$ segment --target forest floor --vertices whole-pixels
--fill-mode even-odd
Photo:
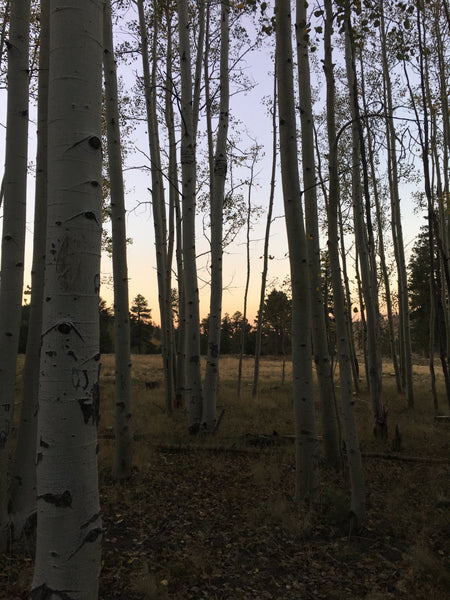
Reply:
[[[348,529],[349,483],[345,475],[321,466],[317,500],[309,507],[293,502],[295,467],[293,449],[292,394],[289,371],[282,385],[280,362],[264,360],[259,398],[251,399],[251,359],[247,359],[241,400],[234,393],[238,361],[232,358],[223,360],[221,401],[227,406],[217,435],[191,438],[186,434],[186,416],[182,410],[167,418],[163,410],[164,402],[161,387],[146,391],[145,381],[162,381],[158,357],[133,357],[133,395],[135,402],[135,466],[131,480],[119,485],[110,476],[114,444],[112,433],[114,364],[112,357],[104,357],[101,385],[102,409],[99,464],[101,501],[105,531],[100,589],[100,600],[212,599],[219,600],[319,600],[387,600],[391,599],[448,600],[450,585],[450,423],[435,421],[426,367],[415,366],[416,409],[407,410],[404,398],[398,396],[389,365],[384,372],[385,401],[389,406],[389,441],[380,443],[373,439],[369,398],[364,390],[355,397],[366,487],[366,516],[362,530],[356,533]],[[0,600],[26,599],[32,576],[32,553],[16,545],[7,556],[0,557]],[[397,424],[403,437],[401,450],[392,451],[392,437]]]

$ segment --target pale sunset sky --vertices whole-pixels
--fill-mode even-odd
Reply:
[[[261,215],[253,218],[250,236],[251,262],[251,272],[247,316],[250,322],[255,318],[259,302],[263,247],[271,170],[272,134],[271,119],[262,97],[272,96],[272,79],[273,67],[272,48],[273,40],[267,38],[263,48],[247,54],[244,59],[244,69],[247,76],[255,85],[249,92],[233,95],[231,101],[231,113],[238,122],[237,129],[240,133],[242,148],[249,148],[255,141],[264,147],[264,155],[255,166],[255,185],[252,190],[252,205],[262,207]],[[158,324],[159,315],[153,226],[149,190],[151,183],[149,174],[132,168],[147,163],[140,149],[148,155],[148,142],[145,126],[139,125],[132,135],[132,142],[138,150],[130,152],[126,159],[125,170],[127,221],[127,235],[134,240],[128,249],[129,289],[130,303],[138,293],[146,297],[152,312],[152,319]],[[224,250],[224,279],[223,314],[227,312],[231,315],[236,311],[243,311],[246,276],[246,232],[245,226],[232,244]],[[281,181],[278,172],[269,253],[273,257],[269,262],[267,293],[274,287],[281,287],[283,280],[289,276],[289,263],[287,251]],[[29,160],[30,164],[25,275],[25,285],[30,283],[31,256],[33,221],[35,142],[35,106],[31,110]],[[208,243],[203,232],[202,217],[200,214],[197,220],[197,247],[201,318],[205,317],[209,311]],[[413,190],[407,189],[402,206],[405,246],[410,249],[420,227],[424,222],[423,216],[414,213],[410,195]],[[102,259],[103,284],[100,293],[110,306],[113,302],[113,289],[107,282],[112,273],[111,261],[103,254]],[[0,162],[4,165],[4,139],[6,119],[6,90],[0,90],[0,122],[2,134],[0,140]],[[136,72],[140,75],[141,65],[139,61],[129,66],[120,66],[119,72],[126,87],[133,85]],[[233,176],[247,178],[250,170],[245,169]],[[248,185],[240,189],[246,200],[248,193]],[[174,277],[172,287],[177,287]]]

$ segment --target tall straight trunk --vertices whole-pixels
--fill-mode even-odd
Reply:
[[[112,473],[115,479],[125,479],[130,477],[132,466],[133,440],[131,425],[131,370],[129,304],[125,210],[121,144],[116,65],[114,57],[111,6],[111,0],[105,0],[104,7],[103,34],[103,60],[105,83],[105,115],[107,130],[107,143],[111,204],[112,244],[112,254],[114,289],[115,368],[115,453]]]
[[[208,345],[202,421],[202,425],[205,430],[210,431],[214,429],[216,421],[216,407],[219,373],[220,342],[223,286],[222,264],[223,254],[223,208],[227,167],[227,141],[229,117],[229,9],[228,1],[222,0],[221,7],[220,75],[220,83],[219,120],[214,160],[214,168],[210,204],[211,271],[210,307],[208,333]]]
[[[66,0],[50,0],[50,49],[48,127],[48,220],[38,424],[37,473],[37,543],[34,575],[30,599],[69,597],[74,600],[97,600],[103,533],[99,503],[97,465],[97,432],[99,401],[99,316],[98,311],[102,214],[101,171],[102,37],[103,2],[99,0],[77,3]]]
[[[276,68],[274,74],[273,98],[272,117],[272,161],[269,202],[267,213],[264,241],[263,260],[263,268],[261,276],[261,286],[259,306],[258,310],[255,347],[254,375],[252,393],[253,397],[257,396],[258,389],[262,334],[262,325],[268,268],[270,232],[272,220],[273,208],[276,180],[277,152],[277,111],[276,109],[277,101]]]
[[[175,246],[175,253],[177,269],[178,313],[178,329],[176,339],[173,343],[175,356],[174,379],[175,404],[179,407],[183,404],[184,384],[184,296],[181,221],[180,196],[178,185],[177,146],[175,132],[173,101],[174,94],[172,70],[173,55],[172,48],[173,44],[170,6],[166,5],[167,34],[166,69],[165,110],[165,120],[169,144],[168,168],[169,176],[169,205],[170,215],[169,224],[173,218],[174,222],[169,227],[168,265],[172,263],[173,248],[171,251],[169,245]],[[167,280],[167,287],[171,291],[170,280]],[[174,245],[173,235],[176,241]]]
[[[325,0],[326,18],[325,24],[324,57],[324,67],[327,89],[327,123],[329,158],[329,181],[328,222],[328,247],[330,260],[336,327],[337,346],[339,361],[341,403],[345,433],[347,452],[347,456],[351,487],[351,524],[354,529],[360,529],[364,516],[365,492],[361,456],[359,445],[353,406],[351,358],[345,312],[345,297],[340,268],[338,241],[339,237],[338,220],[338,206],[340,199],[336,127],[335,118],[335,87],[334,70],[332,56],[332,39],[333,13],[331,0]]]
[[[295,496],[297,500],[311,498],[314,494],[317,486],[318,474],[318,444],[316,434],[312,367],[311,326],[310,287],[306,238],[304,226],[297,158],[298,154],[297,145],[294,91],[293,84],[293,57],[292,52],[290,0],[276,0],[276,66],[278,82],[278,96],[281,170],[286,224],[289,252],[292,293],[292,349],[294,410],[296,433],[296,479]]]
[[[238,367],[238,372],[237,395],[240,400],[241,397],[242,371],[244,350],[245,346],[247,315],[248,295],[251,271],[250,248],[251,215],[252,211],[252,203],[251,199],[254,182],[254,168],[256,163],[258,151],[258,147],[256,145],[250,169],[250,176],[248,184],[247,207],[246,232],[246,279],[244,291],[244,297],[243,312],[240,323],[240,347]]]
[[[177,0],[179,23],[179,42],[181,85],[181,156],[182,178],[183,244],[184,267],[186,338],[186,383],[185,390],[187,402],[188,418],[188,426],[190,433],[195,434],[199,431],[202,415],[202,387],[200,363],[200,331],[199,308],[199,295],[196,264],[195,229],[196,195],[195,191],[196,175],[196,141],[194,135],[194,124],[190,45],[190,28],[186,2],[182,0]]]
[[[419,51],[420,90],[422,106],[422,118],[419,119],[418,110],[407,72],[404,68],[411,99],[414,109],[420,138],[425,195],[427,199],[428,215],[428,236],[432,298],[434,306],[441,362],[446,388],[447,401],[450,409],[450,377],[447,352],[447,342],[440,284],[439,266],[435,265],[434,250],[436,238],[435,227],[435,211],[429,163],[430,151],[429,116],[429,109],[427,99],[428,64],[425,56],[426,30],[421,14],[423,9],[422,3],[418,3],[416,9]]]
[[[350,288],[347,265],[347,254],[346,250],[344,228],[342,210],[340,203],[338,203],[338,216],[339,238],[339,245],[341,253],[342,272],[345,295],[345,314],[347,323],[348,335],[348,340],[350,351],[353,380],[353,386],[356,393],[359,393],[359,365],[356,352],[352,313],[352,305]]]
[[[353,149],[352,162],[352,194],[355,236],[361,271],[362,285],[367,321],[367,335],[368,381],[372,404],[374,423],[374,433],[377,438],[387,438],[387,413],[383,405],[382,394],[382,367],[379,326],[379,315],[377,281],[373,237],[371,229],[367,170],[361,121],[359,110],[354,53],[353,34],[350,11],[350,3],[346,0],[345,19],[345,56],[352,121],[352,145]],[[364,210],[360,168],[360,161],[364,171],[364,194],[366,205]]]
[[[4,180],[2,185],[4,197],[3,209],[0,296],[0,334],[1,338],[0,351],[0,554],[6,550],[9,528],[9,520],[7,508],[8,487],[7,483],[9,440],[13,419],[15,381],[16,377],[16,363],[21,316],[26,215],[27,147],[28,125],[28,94],[29,78],[28,67],[30,4],[29,0],[16,0],[11,6],[8,48],[8,90]]]
[[[340,449],[338,424],[331,364],[328,346],[323,301],[318,220],[316,171],[314,153],[314,138],[309,57],[310,46],[307,30],[307,1],[297,0],[296,32],[299,96],[299,107],[301,126],[301,142],[305,212],[306,235],[308,248],[312,317],[312,335],[315,367],[318,379],[324,447],[324,452],[327,463],[335,467],[339,465]]]
[[[46,236],[47,190],[47,116],[48,94],[49,26],[49,0],[42,0],[40,7],[40,44],[38,94],[38,119],[37,142],[33,252],[33,258],[31,274],[31,302],[26,351],[23,374],[23,387],[22,402],[13,476],[11,486],[10,513],[16,539],[27,533],[35,527],[36,507],[36,436],[41,338]]]
[[[384,237],[384,227],[377,175],[375,164],[375,159],[374,142],[371,130],[367,125],[366,130],[367,143],[368,165],[370,169],[370,176],[372,183],[372,189],[375,205],[376,221],[378,236],[378,251],[380,263],[380,267],[385,291],[385,299],[387,314],[389,338],[391,354],[396,381],[397,391],[399,394],[403,393],[403,388],[396,346],[391,293],[390,289],[391,285],[386,260]],[[360,53],[361,85],[361,94],[364,112],[368,115],[367,97],[365,88],[364,65],[362,55]]]
[[[148,42],[143,0],[138,0],[139,25],[141,40],[142,63],[143,69],[148,128],[148,137],[151,163],[152,201],[157,269],[158,295],[161,325],[163,368],[165,383],[166,405],[167,412],[171,412],[173,404],[173,389],[172,354],[171,344],[172,338],[172,318],[170,302],[170,278],[168,274],[167,235],[167,225],[165,205],[165,193],[164,189],[161,164],[156,92],[157,88],[156,74],[157,64],[157,52],[158,16],[154,6],[153,46],[152,51],[152,67],[150,71]]]
[[[393,117],[393,109],[392,86],[388,60],[386,40],[386,31],[383,2],[380,2],[381,15],[380,22],[383,76],[385,93],[385,104],[387,109],[386,120],[386,131],[388,151],[388,167],[391,202],[391,226],[394,245],[394,252],[397,268],[400,339],[401,343],[400,352],[400,363],[402,367],[402,378],[406,385],[409,406],[414,406],[414,396],[411,341],[409,311],[407,274],[402,227],[399,186],[399,181],[397,163],[396,132]]]

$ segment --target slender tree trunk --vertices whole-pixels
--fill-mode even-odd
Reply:
[[[328,464],[338,467],[340,455],[338,423],[330,358],[328,348],[323,301],[320,254],[317,199],[317,188],[314,152],[314,139],[309,58],[310,45],[307,30],[306,0],[297,0],[296,34],[297,38],[297,51],[301,130],[301,140],[305,212],[306,234],[308,249],[312,313],[312,335],[315,367],[318,379],[325,458]]]
[[[391,198],[392,235],[394,244],[394,253],[397,267],[399,308],[400,345],[400,364],[402,368],[402,378],[406,384],[409,407],[414,405],[414,396],[411,341],[409,315],[407,274],[402,227],[397,163],[396,134],[393,117],[393,110],[392,87],[387,54],[386,33],[383,2],[380,2],[381,14],[380,21],[383,76],[385,89],[385,103],[387,108],[386,121],[386,130],[388,150],[388,163],[389,183]]]
[[[351,524],[354,529],[360,529],[364,516],[365,497],[362,464],[353,406],[351,357],[349,352],[348,333],[345,314],[345,298],[340,269],[338,239],[338,205],[340,201],[336,127],[335,118],[335,85],[332,55],[332,45],[331,40],[333,21],[332,0],[325,0],[326,17],[325,30],[324,68],[327,86],[327,125],[329,149],[329,190],[328,215],[328,246],[331,270],[336,327],[337,348],[339,359],[339,363],[341,402],[347,450],[347,456],[350,476],[351,490]]]
[[[256,145],[250,169],[250,176],[248,185],[247,208],[246,247],[246,281],[244,291],[244,301],[243,312],[240,324],[240,348],[238,368],[238,374],[237,393],[239,399],[241,396],[242,369],[246,335],[247,313],[248,295],[251,271],[250,248],[251,215],[252,211],[252,203],[251,199],[254,180],[254,168],[257,160],[258,150],[258,146]]]
[[[190,28],[186,1],[178,0],[180,69],[181,73],[181,149],[183,224],[183,242],[186,326],[186,391],[188,415],[188,426],[190,433],[194,434],[198,432],[202,418],[202,388],[200,364],[200,339],[199,296],[196,263],[195,238],[195,215],[196,201],[195,192],[196,168],[194,127],[191,70],[190,37]]]
[[[356,352],[354,331],[352,315],[352,305],[350,287],[347,266],[347,257],[342,210],[339,202],[338,207],[339,244],[341,254],[342,272],[345,295],[345,311],[348,333],[348,340],[350,351],[353,380],[353,386],[356,394],[359,392],[359,365]]]
[[[385,300],[387,313],[389,337],[392,361],[396,380],[397,390],[399,394],[403,394],[403,387],[395,340],[395,331],[394,326],[389,274],[386,261],[384,238],[384,227],[381,203],[379,194],[378,179],[375,165],[374,144],[372,134],[369,126],[366,127],[368,165],[370,169],[370,176],[372,183],[373,198],[375,203],[375,210],[378,235],[378,251],[381,271],[385,292]],[[364,65],[361,53],[360,57],[361,79],[361,94],[364,112],[368,115],[367,98],[365,88]]]
[[[301,203],[301,195],[297,161],[298,152],[297,147],[295,109],[293,82],[293,58],[292,51],[290,2],[286,0],[276,0],[276,66],[278,82],[278,95],[281,169],[292,288],[292,349],[294,408],[296,435],[296,485],[295,496],[297,500],[311,498],[314,494],[317,486],[318,474],[318,447],[315,424],[312,365],[310,289],[307,248]]]
[[[14,474],[11,484],[10,513],[16,539],[34,530],[36,515],[36,435],[38,404],[38,396],[44,278],[46,231],[47,193],[47,127],[49,36],[48,24],[49,12],[49,0],[42,0],[40,10],[40,48],[39,61],[37,145],[33,250],[33,260],[31,274],[31,286],[32,290],[26,352],[23,374],[23,390],[19,429],[15,455]]]
[[[151,165],[152,193],[152,201],[157,268],[158,294],[161,324],[163,370],[165,383],[166,405],[167,412],[171,412],[173,404],[173,375],[171,363],[172,318],[170,302],[170,283],[167,247],[167,225],[165,205],[165,194],[163,182],[160,152],[159,131],[158,126],[156,88],[158,17],[154,5],[153,25],[152,68],[150,72],[148,41],[143,0],[138,0],[139,26],[141,38],[142,59],[148,128],[148,135]]]
[[[128,280],[124,191],[122,166],[121,138],[120,133],[116,66],[114,52],[111,13],[111,0],[105,0],[104,7],[103,36],[103,59],[105,82],[105,116],[107,128],[107,144],[111,203],[112,243],[112,250],[114,289],[115,364],[115,451],[113,471],[114,479],[125,479],[131,476],[133,449],[131,423],[131,364]]]
[[[252,393],[254,398],[257,394],[258,390],[260,357],[261,353],[262,331],[263,317],[269,258],[269,250],[270,232],[272,219],[276,180],[277,152],[277,99],[276,68],[274,74],[273,98],[272,117],[272,164],[269,203],[268,207],[264,240],[263,263],[263,269],[261,279],[261,284],[260,299],[257,320],[255,351],[254,374]]]
[[[210,207],[211,267],[210,307],[208,333],[208,345],[202,423],[203,428],[207,431],[213,431],[216,423],[216,406],[219,375],[220,342],[221,324],[223,280],[222,270],[223,252],[222,246],[223,238],[223,207],[227,169],[227,141],[229,117],[229,11],[228,2],[223,0],[221,4],[220,78],[220,110],[214,162]]]
[[[69,597],[74,600],[97,600],[103,530],[99,502],[97,466],[97,433],[99,398],[99,321],[98,310],[102,213],[101,180],[102,27],[103,2],[99,0],[75,4],[67,0],[50,0],[50,48],[48,130],[48,221],[38,425],[37,484],[37,547],[31,600]]]
[[[9,528],[9,518],[7,508],[8,487],[7,483],[9,440],[10,433],[13,422],[14,396],[16,373],[16,363],[21,316],[26,215],[27,147],[28,125],[28,69],[30,0],[16,0],[11,7],[8,47],[8,87],[5,168],[3,187],[4,196],[1,265],[0,300],[0,335],[2,341],[0,345],[0,554],[6,550]]]
[[[376,437],[383,439],[387,437],[387,414],[382,402],[382,367],[380,343],[378,297],[373,237],[370,216],[367,169],[361,121],[359,110],[356,80],[356,71],[354,58],[353,35],[350,12],[350,3],[346,0],[345,19],[345,55],[352,121],[352,143],[353,147],[352,164],[352,192],[354,216],[355,235],[361,270],[362,286],[367,318],[367,332],[368,340],[367,347],[369,386],[372,402],[374,421],[374,433]],[[359,163],[361,162],[364,172],[364,194],[366,201],[366,224],[364,220],[363,194]]]
[[[167,33],[166,72],[165,107],[165,118],[169,143],[169,197],[170,213],[175,223],[168,228],[170,232],[174,229],[174,233],[169,233],[169,242],[175,234],[176,239],[175,248],[177,271],[178,309],[178,329],[176,338],[175,363],[174,369],[175,375],[175,404],[179,408],[184,402],[184,294],[182,248],[182,240],[180,198],[178,182],[177,147],[175,132],[173,101],[174,92],[172,70],[173,55],[172,50],[173,43],[172,34],[172,26],[170,14],[170,6],[166,5]],[[169,243],[168,265],[172,265],[172,252]],[[167,284],[170,291],[170,279]]]

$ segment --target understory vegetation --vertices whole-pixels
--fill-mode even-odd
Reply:
[[[286,365],[285,384],[282,384],[282,361],[264,357],[261,364],[261,388],[257,398],[252,398],[253,359],[244,359],[241,400],[235,391],[238,358],[222,358],[218,414],[224,413],[215,436],[188,436],[184,408],[169,416],[165,412],[161,356],[133,356],[132,384],[134,445],[134,466],[131,480],[119,484],[110,477],[114,451],[114,356],[102,356],[99,440],[99,468],[101,502],[105,531],[100,588],[101,600],[268,599],[387,600],[391,599],[446,600],[450,583],[450,557],[449,422],[436,420],[429,388],[428,366],[415,365],[416,408],[407,409],[405,398],[397,395],[392,365],[385,363],[383,377],[385,399],[389,417],[389,436],[386,442],[373,438],[370,398],[364,387],[354,400],[361,444],[367,498],[365,527],[356,535],[348,535],[348,484],[345,471],[336,472],[321,466],[319,487],[314,502],[307,506],[292,501],[295,470],[290,362]],[[27,539],[25,548],[16,547],[0,558],[0,600],[21,600],[27,596],[32,576],[33,540]],[[444,382],[438,375],[438,392],[444,398]],[[19,373],[16,399],[20,398],[21,377]]]

